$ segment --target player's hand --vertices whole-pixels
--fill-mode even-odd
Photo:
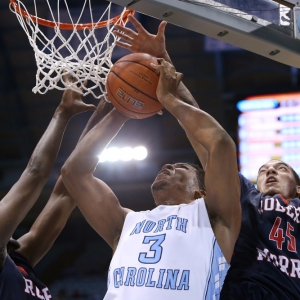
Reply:
[[[163,104],[164,97],[168,97],[166,96],[171,95],[176,98],[176,94],[177,88],[183,77],[183,74],[176,71],[173,65],[163,59],[159,58],[158,61],[161,64],[157,65],[153,64],[150,65],[158,71],[159,71],[160,77],[159,75],[159,80],[156,93],[157,95],[158,100]]]
[[[63,80],[66,86],[72,86],[72,88],[76,90],[76,91],[69,89],[64,91],[63,95],[61,100],[60,107],[63,108],[72,116],[76,114],[91,110],[96,110],[96,106],[91,104],[87,104],[82,101],[82,88],[79,88],[76,84],[76,79],[70,74],[66,74],[64,75],[63,76]],[[87,81],[83,83],[86,87]]]
[[[116,29],[113,33],[124,41],[117,41],[116,44],[135,53],[147,53],[151,55],[159,58],[167,56],[165,41],[165,28],[167,23],[166,21],[162,21],[159,26],[158,30],[157,35],[150,34],[141,24],[135,17],[131,15],[127,18],[135,27],[136,31],[133,30],[120,25],[115,25],[115,29]]]

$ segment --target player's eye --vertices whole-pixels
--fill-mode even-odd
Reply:
[[[280,166],[279,169],[282,170],[287,170],[287,167],[283,166]]]
[[[175,167],[178,168],[182,168],[188,170],[190,169],[186,166],[182,165],[180,166]]]

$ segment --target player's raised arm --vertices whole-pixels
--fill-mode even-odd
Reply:
[[[49,199],[45,207],[35,221],[28,233],[20,237],[18,241],[20,245],[19,252],[28,259],[32,266],[35,266],[49,250],[64,227],[71,213],[76,205],[74,200],[65,187],[61,177],[61,175],[56,183]],[[101,98],[97,107],[87,124],[79,140],[81,140],[86,133],[98,122],[103,119],[106,114],[111,110],[112,105],[106,102],[104,98]]]
[[[129,118],[114,109],[105,116],[102,121],[93,127],[77,146],[62,168],[62,176],[66,187],[71,195],[74,199],[87,220],[90,224],[106,241],[114,250],[116,246],[124,223],[125,217],[129,210],[123,208],[110,188],[102,181],[94,177],[93,173],[98,161],[98,156],[105,148],[117,133],[123,125]]]
[[[97,109],[92,105],[88,105],[83,102],[79,96],[74,97],[72,90],[64,93],[61,101],[54,114],[50,123],[35,149],[26,168],[19,179],[4,198],[0,201],[0,248],[5,251],[0,252],[5,254],[0,257],[2,265],[6,256],[6,246],[14,231],[33,205],[39,196],[48,178],[54,163],[66,125],[72,116],[78,113],[93,109]],[[65,80],[71,84],[72,80],[69,76],[65,76]]]
[[[134,16],[130,15],[127,19],[134,25],[135,31],[131,29],[124,26],[119,25],[115,25],[115,29],[114,34],[122,40],[117,41],[116,44],[121,47],[129,50],[135,53],[140,53],[138,52],[147,53],[158,58],[162,58],[172,64],[173,64],[169,55],[166,48],[165,34],[165,30],[167,23],[166,21],[162,21],[158,27],[158,31],[156,35],[149,33],[142,25]],[[183,83],[181,80],[176,90],[176,97],[185,102],[195,107],[199,108],[198,104],[190,92]],[[186,132],[187,136],[194,148],[197,148],[198,155],[202,165],[205,168],[207,160],[207,152],[201,145],[196,143],[191,135],[187,131],[182,124],[180,124]]]
[[[160,60],[161,65],[156,67],[160,72],[160,78],[157,90],[157,95],[159,100],[184,126],[192,136],[195,141],[203,146],[208,153],[208,161],[205,176],[206,196],[205,201],[215,235],[222,250],[228,262],[230,261],[234,245],[240,229],[241,218],[240,197],[240,183],[237,171],[236,147],[231,138],[215,119],[203,111],[180,101],[175,95],[177,86],[183,75],[174,71],[174,67],[164,60]]]

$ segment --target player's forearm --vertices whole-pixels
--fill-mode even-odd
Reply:
[[[184,103],[174,96],[170,94],[163,97],[160,101],[169,112],[174,115],[183,126],[194,139],[199,143],[209,152],[213,146],[214,147],[217,142],[227,140],[231,140],[227,133],[215,119],[203,111],[188,104]]]
[[[81,140],[93,127],[103,119],[112,108],[112,104],[107,102],[104,98],[101,98],[97,107],[97,110],[95,111],[94,112],[90,118],[79,139],[80,142]]]
[[[199,108],[199,106],[198,104],[190,92],[182,82],[179,83],[176,93],[176,97],[178,97],[178,98],[186,103],[191,105],[197,108]]]
[[[46,205],[32,226],[29,232],[23,236],[18,240],[21,246],[19,250],[30,262],[32,266],[36,265],[49,250],[64,227],[70,215],[76,206],[76,203],[67,191],[60,176]],[[44,239],[46,235],[48,239]]]
[[[195,107],[199,108],[199,106],[198,104],[190,92],[184,84],[183,82],[180,82],[177,89],[176,93],[176,97],[177,97],[181,100]],[[166,61],[174,65],[167,51],[166,50],[163,54],[158,57],[158,58],[162,58]]]
[[[40,183],[45,177],[47,179],[51,171],[55,161],[57,154],[59,150],[62,138],[66,127],[72,115],[63,108],[59,106],[56,110],[53,116],[51,121],[42,137],[38,143],[30,159],[25,171],[31,176],[35,174],[37,179]]]
[[[79,176],[84,176],[93,173],[96,166],[98,162],[98,157],[105,148],[119,131],[124,124],[129,118],[114,109],[99,123],[93,127],[77,146],[62,168],[62,174],[64,178],[69,174],[73,174]]]

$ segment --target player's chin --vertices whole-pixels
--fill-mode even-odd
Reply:
[[[160,190],[164,188],[167,183],[167,181],[163,179],[160,179],[156,178],[151,187],[151,190],[154,191]]]
[[[262,192],[264,195],[273,196],[277,194],[281,194],[281,193],[280,189],[279,189],[275,187],[265,187],[263,192]]]

